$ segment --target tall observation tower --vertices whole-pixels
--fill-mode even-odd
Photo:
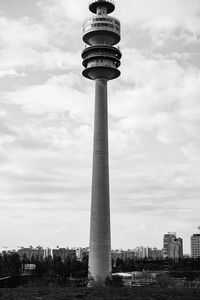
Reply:
[[[89,278],[95,285],[102,285],[106,277],[111,274],[111,251],[110,228],[110,211],[109,188],[109,171],[108,148],[108,125],[107,102],[107,82],[120,76],[120,72],[118,68],[120,65],[121,53],[119,49],[114,47],[120,40],[120,22],[115,18],[108,15],[116,9],[113,0],[92,0],[89,4],[90,11],[95,14],[86,20],[83,25],[83,41],[89,46],[85,48],[82,54],[84,70],[82,75],[87,78],[95,81],[95,107],[94,130],[93,162],[92,185],[91,215],[90,226],[90,240],[89,263]]]

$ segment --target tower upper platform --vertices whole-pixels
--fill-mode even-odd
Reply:
[[[83,72],[84,76],[89,79],[104,78],[108,80],[114,79],[120,76],[120,70],[119,72],[118,68],[120,65],[121,53],[119,49],[114,47],[103,45],[97,45],[99,46],[94,46],[88,47],[82,52],[83,64],[85,68]]]
[[[112,45],[118,44],[120,40],[121,30],[120,21],[115,18],[105,15],[96,15],[86,19],[83,25],[83,39],[86,44],[93,45],[103,44]]]
[[[89,3],[89,8],[91,12],[96,14],[97,12],[98,7],[106,7],[107,9],[107,14],[112,13],[115,9],[115,4],[113,0],[91,0]]]

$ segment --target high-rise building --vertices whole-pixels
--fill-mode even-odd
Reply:
[[[48,247],[44,249],[44,258],[47,258],[52,257],[52,252],[50,248]]]
[[[58,257],[60,257],[63,262],[68,258],[69,259],[75,259],[76,257],[76,251],[75,249],[61,248],[58,247],[58,248],[52,250],[52,252],[53,258]]]
[[[26,248],[22,247],[17,251],[20,257],[20,259],[24,259],[25,258],[29,260],[34,259],[41,261],[44,259],[44,249],[40,246],[39,246],[35,248],[34,249],[31,245],[29,248]]]
[[[152,249],[153,248],[149,249],[149,255],[148,257],[153,260],[162,260],[163,258],[163,250],[160,250],[155,247]]]
[[[165,259],[169,258],[170,248],[170,243],[171,245],[173,241],[176,237],[176,233],[174,232],[169,232],[166,234],[164,234],[163,243],[163,258]]]
[[[171,244],[170,243],[169,252],[169,258],[171,258],[177,260],[181,258],[183,258],[183,242],[181,238],[175,238]]]
[[[147,259],[158,260],[162,260],[163,258],[163,251],[158,249],[154,247],[153,249],[147,246],[145,246],[147,247],[141,246],[131,250],[130,249],[126,250],[112,250],[112,254],[111,252],[113,262],[115,266],[116,264],[117,259],[124,260],[142,260]]]
[[[183,242],[181,238],[177,238],[175,232],[169,232],[166,234],[164,234],[163,243],[163,258],[166,259],[178,259],[183,257]]]
[[[200,258],[200,233],[198,234],[193,234],[191,237],[191,257],[194,258]],[[200,227],[199,228],[200,230]]]
[[[77,259],[81,261],[88,256],[89,250],[89,248],[77,248],[76,251],[76,255]]]
[[[114,47],[120,40],[120,22],[115,18],[108,15],[115,10],[115,5],[113,0],[91,0],[89,4],[89,9],[94,15],[85,21],[83,27],[83,41],[89,46],[85,48],[82,54],[84,70],[82,75],[87,78],[95,81],[95,107],[94,130],[93,159],[92,188],[90,231],[89,269],[89,277],[91,284],[99,285],[103,285],[105,278],[111,274],[111,250],[110,227],[110,211],[109,188],[109,170],[108,147],[108,124],[107,101],[107,82],[120,76],[120,72],[118,68],[120,65],[121,53],[119,48]]]

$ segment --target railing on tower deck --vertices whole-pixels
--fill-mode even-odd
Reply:
[[[119,20],[117,18],[109,16],[105,16],[97,15],[95,16],[91,16],[84,19],[83,26],[84,28],[85,23],[89,21],[92,22],[96,21],[101,22],[99,21],[106,22],[104,21],[109,22],[113,23],[113,22],[118,26],[120,27],[120,23],[121,24]]]
[[[101,60],[102,59],[93,59],[95,60],[90,60],[92,61],[88,62],[87,68],[94,67],[104,67],[108,66],[106,67],[116,68],[116,66],[115,62],[105,59]]]
[[[85,45],[85,50],[90,48],[92,46],[88,46],[86,43]],[[117,47],[117,48],[120,52],[120,47],[118,46]],[[105,48],[105,45],[104,46]],[[120,56],[120,58],[121,58],[121,57]]]
[[[85,34],[87,32],[95,30],[105,30],[112,31],[119,34],[120,36],[120,30],[121,32],[120,26],[120,22],[116,18],[108,16],[104,17],[100,16],[99,17],[97,16],[93,17],[93,16],[86,19],[83,24],[83,34]]]
[[[95,51],[97,52],[92,52],[85,55],[84,58],[85,59],[93,57],[98,57],[96,56],[100,57],[99,56],[111,58],[116,58],[114,59],[118,58],[116,54],[114,53]]]
[[[86,47],[82,56],[84,60],[89,58],[98,57],[102,57],[113,58],[119,60],[120,60],[121,56],[121,53],[118,49],[117,51],[115,50],[110,49],[102,48],[98,49],[87,47]],[[88,51],[85,52],[86,48]]]

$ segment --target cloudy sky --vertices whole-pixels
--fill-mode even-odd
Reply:
[[[90,15],[87,0],[0,0],[0,208],[1,212],[0,225],[0,247],[35,246],[87,246],[89,238],[89,221],[91,178],[94,98],[94,83],[82,77],[81,52],[84,47],[82,40],[82,24],[84,19]],[[174,231],[184,239],[184,253],[190,253],[190,235],[198,230],[200,216],[200,97],[200,0],[116,0],[116,10],[114,15],[120,19],[122,24],[122,38],[120,45],[123,55],[120,78],[109,83],[109,121],[112,248],[132,248],[141,245],[162,247],[163,234],[169,231]]]

